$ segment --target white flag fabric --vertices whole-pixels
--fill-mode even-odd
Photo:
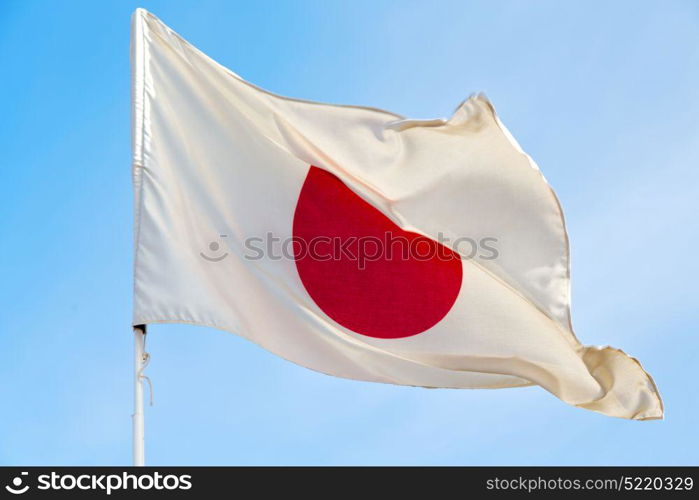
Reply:
[[[539,385],[569,404],[618,417],[641,420],[663,418],[662,402],[653,381],[634,358],[615,348],[581,345],[571,328],[568,239],[559,202],[534,162],[525,154],[498,119],[490,102],[483,95],[469,97],[448,120],[411,120],[380,109],[323,104],[278,96],[252,85],[194,48],[151,14],[139,8],[132,22],[133,174],[135,193],[135,245],[134,324],[187,323],[231,331],[292,362],[327,374],[359,380],[428,387],[499,388]]]

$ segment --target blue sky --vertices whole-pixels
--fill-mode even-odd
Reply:
[[[0,7],[0,60],[2,64],[0,139],[0,300],[0,464],[129,464],[131,459],[132,362],[131,309],[132,245],[129,43],[130,12],[145,6],[195,45],[248,80],[277,93],[314,100],[381,107],[416,118],[446,117],[471,92],[486,91],[505,123],[557,191],[566,214],[572,249],[573,317],[578,337],[586,344],[612,344],[639,358],[658,383],[666,408],[665,421],[628,422],[569,407],[538,387],[490,391],[426,390],[336,379],[295,366],[232,334],[194,326],[154,325],[148,336],[155,405],[146,409],[147,463],[159,464],[699,464],[697,361],[699,357],[699,303],[696,249],[699,245],[699,4],[691,1],[651,2],[492,2],[434,1],[274,2],[176,1],[50,2],[4,0]]]

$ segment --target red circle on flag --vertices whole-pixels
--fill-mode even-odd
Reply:
[[[409,337],[421,333],[438,323],[450,310],[457,298],[462,283],[462,263],[458,253],[431,239],[401,229],[382,213],[353,192],[336,175],[312,165],[299,195],[293,223],[294,251],[298,273],[307,292],[322,311],[345,328],[366,336],[389,339]]]

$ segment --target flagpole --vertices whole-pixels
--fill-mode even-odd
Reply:
[[[146,325],[136,325],[133,327],[134,337],[134,403],[133,424],[133,466],[145,466],[145,461],[144,420],[144,409],[143,394],[142,371],[146,364],[145,345]]]

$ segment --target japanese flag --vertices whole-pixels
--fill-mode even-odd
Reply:
[[[561,206],[535,163],[525,154],[498,119],[491,103],[481,94],[467,99],[448,120],[411,120],[386,111],[358,106],[339,106],[282,97],[252,85],[194,48],[151,14],[139,8],[133,16],[132,36],[133,96],[133,175],[135,194],[135,243],[134,324],[184,323],[214,327],[242,336],[286,359],[323,373],[359,380],[428,387],[499,388],[539,385],[569,404],[626,419],[654,419],[663,417],[662,401],[651,378],[636,360],[616,348],[583,346],[573,332],[570,319],[569,247]]]

